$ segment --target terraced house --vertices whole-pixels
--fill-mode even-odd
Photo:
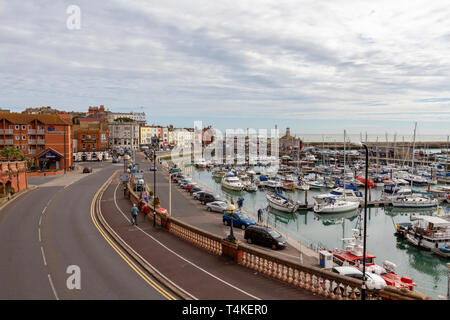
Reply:
[[[26,158],[30,159],[34,159],[35,165],[41,170],[69,170],[73,164],[71,122],[63,119],[56,115],[38,114],[0,113],[0,150],[6,147],[13,146],[21,150]]]

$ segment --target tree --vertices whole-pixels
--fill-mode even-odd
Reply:
[[[9,146],[11,147],[6,147],[1,150],[0,155],[8,159],[7,160],[7,161],[14,160],[23,160],[24,158],[23,151],[13,146]]]

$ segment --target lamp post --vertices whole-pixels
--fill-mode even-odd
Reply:
[[[233,230],[233,220],[235,209],[236,209],[234,205],[230,203],[226,209],[227,212],[230,217],[230,233],[228,237],[226,239],[230,242],[236,242],[236,238],[234,237]]]
[[[173,174],[169,174],[169,215],[171,215],[171,190],[172,178]]]
[[[363,271],[362,269],[363,275],[361,295],[361,300],[365,301],[366,297],[366,243],[367,221],[367,206],[368,184],[368,174],[369,158],[369,154],[367,145],[361,143],[365,150],[366,155],[365,164],[365,186],[364,209],[364,224],[363,247]]]

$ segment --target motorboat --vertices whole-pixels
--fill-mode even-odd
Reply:
[[[309,185],[310,189],[319,189],[327,187],[325,185],[325,184],[318,181],[307,181],[305,182]]]
[[[314,212],[319,213],[332,213],[345,212],[355,210],[360,206],[359,202],[348,201],[344,200],[338,200],[334,198],[328,197],[319,202],[316,201],[313,208]]]
[[[282,188],[282,184],[280,178],[276,177],[269,177],[265,184],[266,187],[273,188],[273,189]]]
[[[417,221],[417,223],[413,224],[408,228],[405,236],[407,241],[418,247],[430,250],[446,246],[450,244],[450,222],[449,220],[434,216],[425,216],[415,216],[411,217],[411,221]]]
[[[299,204],[296,202],[292,200],[287,198],[275,191],[275,193],[274,194],[270,193],[266,193],[266,198],[268,202],[269,207],[283,212],[294,213],[298,208]]]
[[[235,191],[242,191],[243,189],[243,185],[239,178],[236,175],[232,174],[228,174],[222,178],[221,184],[223,188]]]
[[[258,186],[254,183],[248,181],[243,183],[243,189],[248,192],[256,192],[258,190]]]
[[[438,248],[432,248],[431,251],[438,255],[446,258],[450,258],[450,244],[448,244]]]

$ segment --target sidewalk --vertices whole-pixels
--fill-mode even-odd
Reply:
[[[226,299],[241,300],[255,299],[270,300],[322,300],[323,297],[314,295],[309,292],[288,285],[282,282],[265,277],[251,270],[237,264],[228,258],[214,255],[183,241],[162,229],[154,228],[150,220],[146,220],[141,214],[138,218],[138,226],[131,226],[130,221],[131,202],[123,196],[119,174],[116,174],[111,183],[103,193],[100,207],[101,213],[107,222],[123,240],[156,269],[178,286],[191,294],[194,299],[207,300],[222,300]]]

